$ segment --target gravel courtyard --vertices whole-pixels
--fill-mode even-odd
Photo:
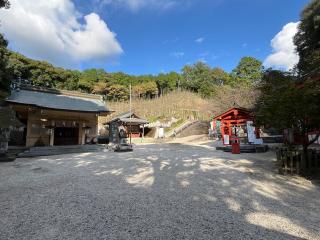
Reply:
[[[0,163],[0,239],[123,239],[320,239],[320,187],[302,178],[280,176],[276,174],[274,153],[232,155],[214,150],[211,144],[177,144],[153,144],[136,146],[134,152],[126,153],[102,152],[64,155],[29,159],[19,159],[10,163]]]

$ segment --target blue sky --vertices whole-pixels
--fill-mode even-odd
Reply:
[[[288,0],[178,0],[67,0],[61,5],[61,1],[50,0],[51,4],[46,4],[27,13],[27,21],[40,21],[36,23],[31,22],[30,27],[34,26],[33,34],[40,32],[36,40],[27,32],[18,34],[19,28],[23,28],[23,23],[12,26],[9,22],[3,21],[2,31],[9,40],[11,48],[31,57],[49,61],[57,65],[73,68],[84,69],[94,67],[101,67],[109,71],[121,71],[131,74],[156,74],[161,72],[180,71],[184,65],[194,63],[200,60],[212,66],[218,66],[230,72],[243,56],[253,56],[264,62],[268,66],[288,68],[298,59],[292,51],[292,46],[286,46],[296,28],[300,12],[309,1],[305,0],[294,1]],[[11,22],[20,21],[14,17],[14,12],[23,9],[28,9],[26,3],[32,0],[13,0],[12,9],[0,11],[0,19],[7,18],[12,18]],[[39,23],[45,22],[44,27],[39,29]],[[53,17],[40,18],[44,14]],[[47,33],[47,28],[56,29]],[[68,24],[71,28],[63,28]],[[103,36],[97,36],[103,31]],[[90,16],[90,21],[85,16]],[[271,39],[274,39],[271,47]]]

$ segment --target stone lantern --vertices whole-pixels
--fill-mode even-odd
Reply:
[[[17,119],[15,113],[12,109],[8,107],[4,107],[0,106],[0,154],[5,154],[8,150],[8,143],[10,139],[10,132],[13,130],[23,130],[24,125]]]

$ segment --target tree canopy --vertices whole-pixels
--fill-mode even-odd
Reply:
[[[182,70],[182,87],[188,90],[190,90],[198,93],[204,97],[211,97],[216,94],[217,86],[225,85],[230,83],[230,75],[220,68],[212,68],[208,65],[202,62],[199,62],[193,65],[189,65],[185,66]]]
[[[263,72],[263,67],[262,62],[252,57],[243,57],[240,61],[238,65],[232,72],[232,78],[233,76],[232,83],[234,85],[240,85],[238,84],[250,86],[258,84],[261,80]]]
[[[320,1],[314,0],[305,7],[301,14],[301,20],[299,26],[298,32],[294,38],[294,42],[297,48],[297,51],[300,57],[299,62],[297,66],[299,73],[303,76],[312,74],[316,73],[320,71]]]
[[[320,40],[320,2],[314,0],[309,3],[302,12],[298,32],[294,39],[300,59],[297,65],[298,74],[294,73],[287,73],[279,71],[269,70],[265,72],[260,85],[261,95],[256,105],[256,111],[257,119],[260,124],[274,126],[281,130],[287,129],[291,129],[297,134],[303,138],[303,145],[305,149],[319,137],[320,121]],[[318,133],[314,139],[310,139],[308,134],[314,131]]]
[[[211,98],[216,94],[219,87],[226,85],[235,86],[232,74],[227,73],[223,69],[216,67],[212,67],[202,62],[184,66],[181,73],[173,72],[165,73],[161,73],[157,75],[141,75],[137,76],[119,72],[110,73],[102,69],[88,69],[83,71],[63,69],[55,66],[45,61],[39,61],[28,58],[18,53],[6,49],[7,43],[3,38],[2,49],[4,54],[5,52],[8,59],[2,58],[10,72],[11,79],[26,79],[31,81],[33,85],[70,90],[77,90],[90,93],[98,93],[107,95],[107,99],[118,100],[128,100],[128,94],[129,84],[133,85],[133,92],[136,97],[143,98],[151,98],[165,94],[177,90],[187,90],[195,92],[206,98]],[[257,79],[260,74],[259,61],[251,57],[249,63],[246,65],[240,62],[237,68],[239,73],[237,76],[244,82],[249,83]],[[11,81],[8,79],[6,87],[2,86],[0,88],[7,88]],[[239,74],[246,71],[246,66],[248,66],[248,74]],[[250,67],[253,65],[259,67]],[[119,90],[119,94],[115,93]]]
[[[4,8],[8,9],[10,7],[10,3],[9,0],[0,0],[0,8]]]
[[[319,98],[315,98],[318,93],[319,89],[316,88],[315,82],[307,82],[302,85],[297,84],[297,78],[292,73],[288,73],[275,70],[268,70],[264,75],[260,87],[261,95],[256,104],[256,111],[257,121],[260,125],[276,127],[278,130],[291,129],[297,134],[304,137],[304,145],[307,146],[314,141],[310,140],[307,134],[320,128],[320,120],[319,107],[320,102]]]
[[[8,63],[9,57],[9,53],[7,49],[8,42],[5,40],[2,34],[0,34],[0,89],[8,90],[11,83],[12,77],[11,71],[10,71]]]

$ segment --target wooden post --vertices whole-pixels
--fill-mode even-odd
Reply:
[[[132,143],[131,129],[132,125],[131,121],[132,115],[132,111],[131,113],[132,109],[132,105],[131,90],[131,84],[130,82],[129,93],[130,91],[129,102],[129,107],[130,111],[129,109],[130,113],[130,146]]]
[[[142,137],[142,141],[144,141],[144,136],[145,132],[144,127],[145,129],[145,125],[143,123],[143,130]]]
[[[300,165],[301,157],[302,157],[297,150],[296,154],[297,153],[296,168],[296,172],[299,176],[300,172]]]
[[[52,146],[54,145],[54,128],[53,128],[49,130],[50,132],[50,136],[49,145]]]
[[[312,154],[312,150],[310,149],[309,148],[307,153],[308,155],[308,160],[307,165],[308,169],[307,172],[309,175],[312,171],[312,156],[313,158]]]
[[[288,152],[287,149],[284,157],[284,173],[286,176],[287,172],[287,168],[288,156]]]
[[[81,145],[85,145],[86,144],[85,140],[86,142],[86,138],[85,134],[86,136],[84,128],[86,125],[84,122],[82,125],[82,127],[80,127],[81,131]]]
[[[293,164],[294,152],[291,152],[290,155],[290,174],[293,175]]]

